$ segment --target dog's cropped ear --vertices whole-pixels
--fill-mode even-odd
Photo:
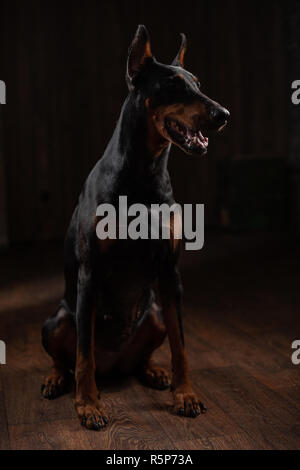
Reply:
[[[179,50],[175,58],[172,63],[172,65],[177,66],[184,67],[184,57],[186,50],[187,46],[187,42],[185,34],[181,33],[181,45]]]
[[[153,57],[152,56],[150,44],[150,37],[148,31],[144,25],[139,25],[132,43],[129,49],[128,55],[126,75],[126,80],[129,88],[131,91],[134,87],[134,81],[138,74],[142,69],[148,59]]]

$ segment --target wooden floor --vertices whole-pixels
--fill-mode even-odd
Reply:
[[[208,407],[207,414],[192,420],[171,415],[171,399],[169,391],[160,392],[144,388],[133,377],[121,383],[105,382],[102,387],[102,396],[111,419],[109,428],[98,433],[85,430],[80,425],[73,407],[73,393],[52,401],[44,400],[40,394],[40,384],[50,365],[50,361],[40,346],[40,330],[44,319],[53,312],[63,289],[61,270],[61,253],[57,246],[20,247],[0,256],[0,338],[7,343],[7,364],[0,366],[0,449],[300,449],[300,368],[291,364],[292,342],[300,337],[299,247],[291,240],[228,235],[211,235],[202,253],[188,253],[184,260],[185,306],[184,327],[193,383],[201,399]],[[158,360],[169,368],[169,352],[167,342],[156,355]]]

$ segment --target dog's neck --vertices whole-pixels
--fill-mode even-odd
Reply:
[[[159,134],[154,124],[143,97],[130,93],[123,106],[117,128],[119,134],[118,138],[120,154],[125,157],[128,163],[140,168],[165,171],[167,167],[169,151],[171,146],[169,142]]]
[[[164,141],[157,136],[151,128],[148,117],[147,108],[144,101],[135,96],[131,92],[123,105],[119,119],[112,137],[106,149],[103,159],[99,160],[99,164],[107,165],[107,172],[115,175],[115,184],[114,189],[117,194],[124,195],[130,195],[131,199],[136,202],[144,201],[145,205],[154,201],[165,202],[173,200],[173,195],[172,188],[167,166],[169,153],[171,146],[168,141]],[[99,186],[103,178],[102,169],[99,174]]]

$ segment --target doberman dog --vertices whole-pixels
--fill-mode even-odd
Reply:
[[[126,74],[129,93],[112,137],[103,155],[88,177],[82,191],[65,239],[65,294],[55,314],[45,321],[42,332],[43,346],[53,360],[52,374],[41,384],[44,398],[53,399],[67,391],[71,372],[75,371],[76,391],[75,406],[83,427],[96,430],[107,426],[108,417],[96,386],[95,375],[115,371],[125,374],[136,374],[146,385],[159,389],[172,388],[175,414],[194,418],[206,410],[194,392],[189,378],[187,357],[182,330],[181,313],[182,288],[178,266],[180,243],[175,238],[154,240],[98,240],[95,228],[98,221],[96,211],[99,204],[106,203],[116,205],[119,195],[126,195],[130,204],[141,203],[149,207],[152,203],[174,205],[174,200],[167,165],[170,148],[172,143],[188,154],[205,155],[209,140],[201,133],[207,129],[221,129],[226,123],[230,112],[201,92],[198,78],[184,69],[184,57],[186,49],[186,39],[183,33],[180,49],[171,66],[160,63],[152,56],[149,35],[145,26],[140,25],[129,49]],[[168,334],[172,358],[172,380],[170,384],[167,372],[153,363],[152,354],[163,342]]]

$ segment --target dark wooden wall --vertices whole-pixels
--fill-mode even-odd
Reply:
[[[146,24],[151,34],[154,54],[161,61],[171,61],[179,45],[179,32],[186,32],[189,44],[185,66],[200,77],[205,92],[229,108],[232,116],[230,124],[223,135],[217,136],[211,143],[208,157],[200,161],[173,150],[170,166],[178,202],[201,202],[206,204],[206,222],[213,225],[216,221],[217,177],[217,162],[221,159],[230,159],[239,155],[261,157],[285,157],[287,145],[287,113],[289,90],[286,80],[285,1],[226,1],[196,0],[183,2],[136,0],[127,3],[114,0],[59,2],[7,1],[1,2],[0,33],[0,79],[5,80],[7,87],[7,103],[3,112],[3,142],[6,182],[6,196],[9,237],[11,241],[62,238],[82,184],[92,166],[101,155],[110,137],[127,91],[124,80],[127,49],[139,22]]]

